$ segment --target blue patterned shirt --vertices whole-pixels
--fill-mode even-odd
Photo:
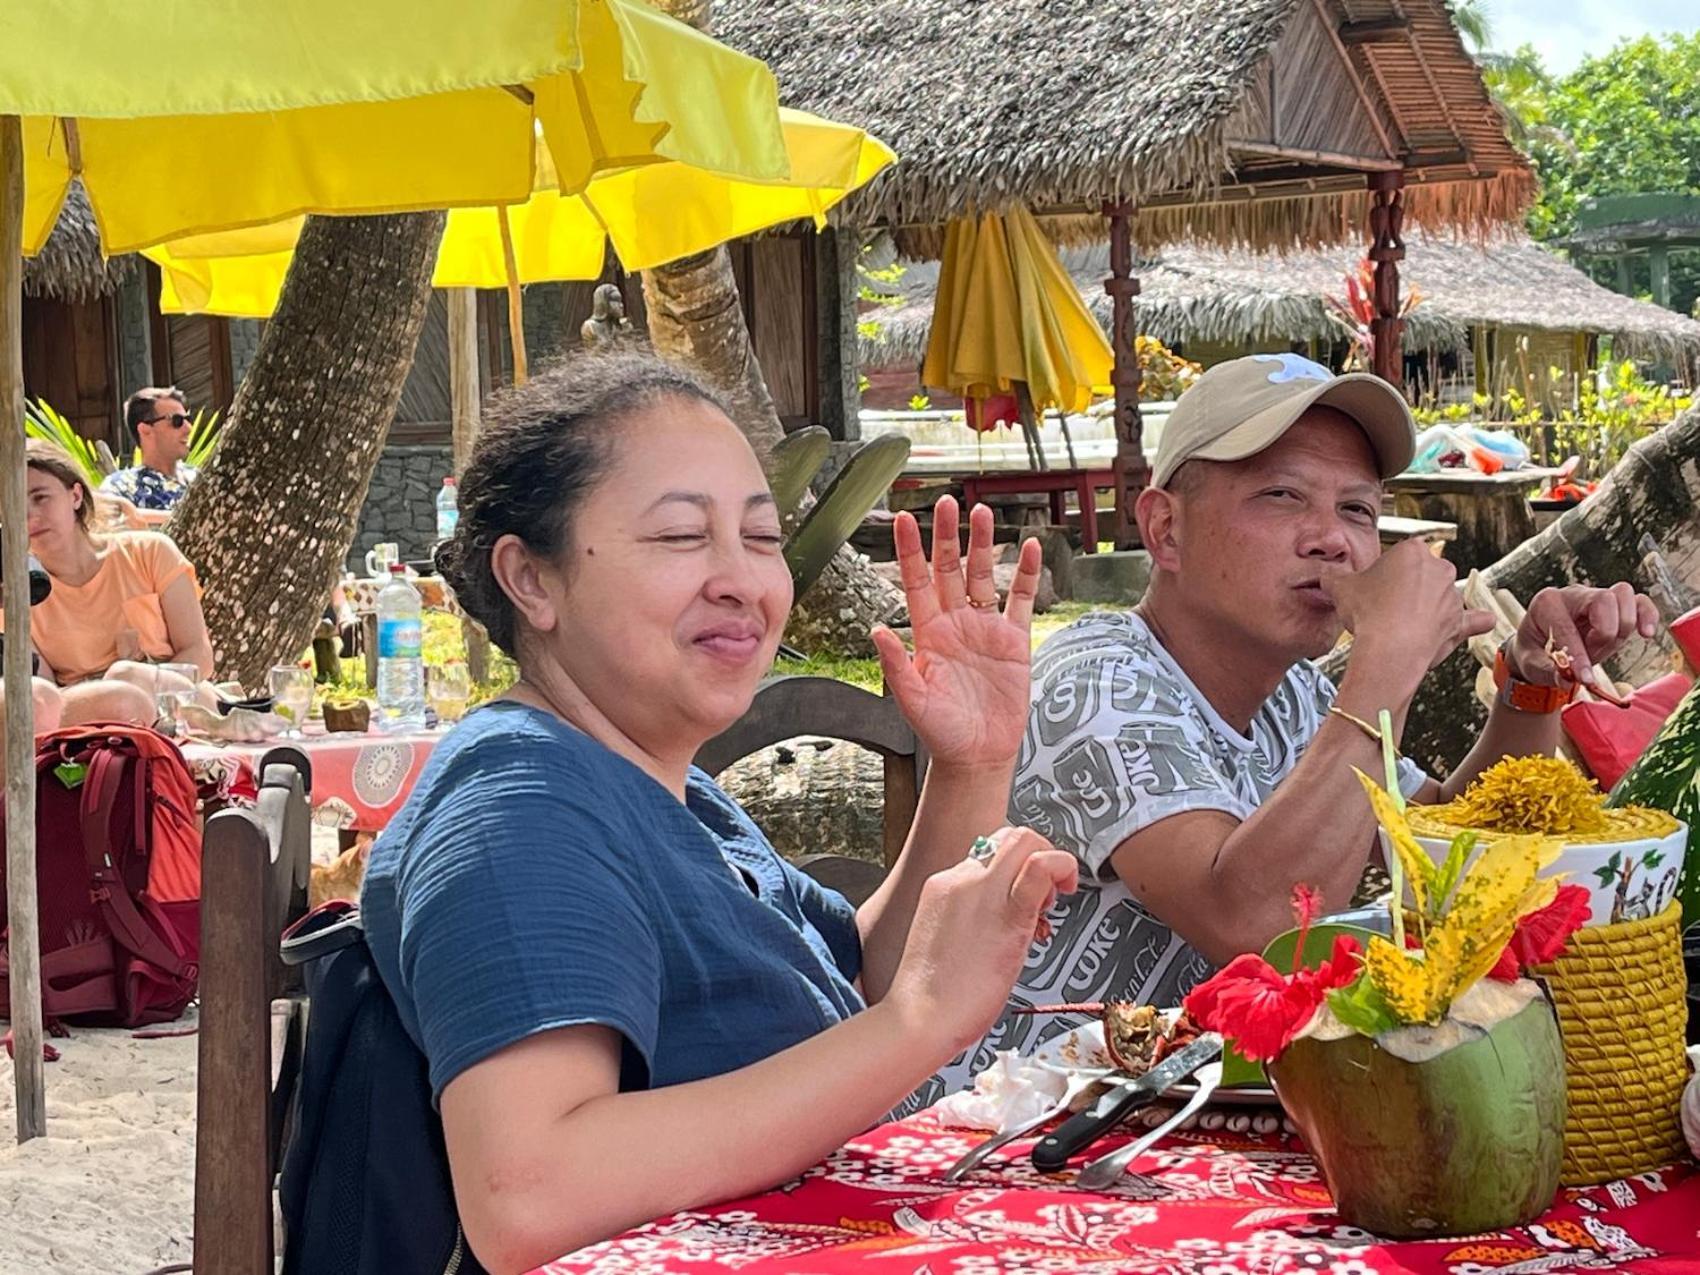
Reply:
[[[100,491],[125,498],[141,510],[171,511],[180,503],[189,486],[198,476],[198,470],[186,464],[179,464],[175,478],[143,465],[117,471],[102,480]]]

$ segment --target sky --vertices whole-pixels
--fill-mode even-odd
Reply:
[[[1486,7],[1492,34],[1491,47],[1508,51],[1528,42],[1540,52],[1549,71],[1562,74],[1572,69],[1586,54],[1606,51],[1622,38],[1673,31],[1692,33],[1700,29],[1700,4],[1694,0],[1487,0]]]

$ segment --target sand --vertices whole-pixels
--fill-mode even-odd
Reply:
[[[129,1029],[72,1028],[72,1036],[51,1041],[62,1057],[45,1065],[48,1136],[16,1146],[14,1070],[11,1060],[0,1049],[0,1275],[140,1275],[192,1259],[196,1054],[196,1035],[138,1040]],[[337,854],[335,830],[314,827],[313,859],[321,865]],[[197,1018],[194,1006],[178,1022],[142,1029],[149,1032],[195,1028]]]
[[[142,1275],[161,1266],[191,1261],[196,1037],[136,1040],[128,1030],[76,1028],[70,1038],[53,1041],[62,1058],[46,1065],[48,1135],[21,1146],[15,1145],[15,1094],[12,1062],[0,1054],[0,1275],[24,1275],[44,1271],[74,1275]],[[192,1012],[173,1027],[194,1025]]]

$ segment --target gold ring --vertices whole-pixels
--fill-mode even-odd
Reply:
[[[989,600],[980,600],[970,596],[968,600],[970,606],[976,609],[995,609],[999,604],[996,594]]]

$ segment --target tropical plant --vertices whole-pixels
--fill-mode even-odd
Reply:
[[[71,422],[44,400],[39,398],[25,403],[25,435],[56,444],[69,454],[82,471],[91,488],[98,488],[112,467],[105,465],[96,443],[80,434]]]
[[[1351,345],[1346,366],[1368,369],[1374,366],[1374,321],[1376,317],[1374,297],[1374,265],[1367,256],[1344,275],[1345,301],[1331,294],[1324,294],[1325,309],[1344,329]],[[1424,298],[1420,289],[1413,284],[1402,299],[1397,317],[1406,317]]]
[[[809,427],[789,434],[774,450],[770,462],[770,484],[786,530],[784,557],[792,572],[794,596],[800,599],[819,577],[901,473],[911,448],[907,436],[885,435],[865,443],[853,453],[813,504],[805,505],[806,492],[831,453],[830,434],[820,427]]]

